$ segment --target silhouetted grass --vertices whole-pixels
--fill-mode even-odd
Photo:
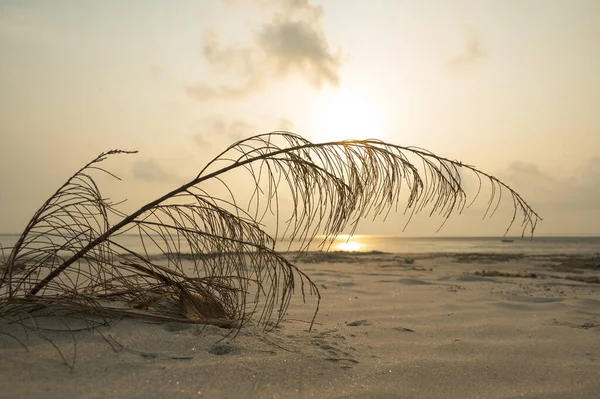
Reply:
[[[338,234],[348,230],[353,233],[363,218],[384,218],[399,206],[402,191],[408,193],[404,210],[409,217],[427,209],[428,215],[440,214],[444,220],[468,206],[460,172],[470,172],[492,187],[485,217],[494,215],[503,191],[513,199],[514,211],[508,229],[520,215],[522,231],[533,233],[539,217],[515,191],[494,177],[462,163],[441,157],[419,148],[400,146],[375,140],[360,140],[314,143],[289,132],[274,132],[248,138],[233,144],[205,166],[195,178],[129,214],[122,213],[116,204],[103,196],[94,178],[99,174],[114,176],[100,165],[108,158],[133,152],[116,150],[101,154],[70,177],[35,213],[5,260],[0,276],[0,318],[25,324],[39,315],[53,314],[66,319],[78,312],[85,315],[89,329],[113,317],[129,316],[240,327],[252,319],[264,327],[276,325],[285,315],[293,296],[314,297],[314,313],[318,311],[320,295],[317,287],[304,272],[274,249],[279,239],[300,242],[300,253],[304,253],[319,234],[325,237],[318,245],[327,250]],[[118,236],[122,233],[136,234],[144,251],[136,252],[119,244]],[[209,183],[220,184],[226,194],[220,196],[208,190]],[[268,234],[263,225],[270,219],[274,220],[275,234]],[[248,202],[239,203],[249,189]],[[153,250],[163,255],[153,257]],[[232,174],[236,180],[226,180]]]

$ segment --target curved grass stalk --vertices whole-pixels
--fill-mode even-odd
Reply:
[[[320,298],[318,289],[308,276],[275,250],[275,243],[285,239],[300,242],[300,251],[307,251],[318,235],[326,237],[318,245],[326,249],[337,235],[348,229],[353,233],[363,218],[384,218],[400,204],[402,192],[407,194],[405,211],[410,216],[429,208],[429,215],[440,214],[444,220],[469,206],[460,173],[468,170],[492,187],[486,215],[493,216],[504,191],[512,197],[514,211],[507,232],[520,215],[522,234],[528,231],[532,234],[540,218],[518,193],[494,177],[475,168],[414,147],[404,147],[376,140],[360,140],[314,143],[290,132],[273,132],[252,137],[233,144],[206,165],[194,179],[127,215],[102,195],[93,178],[94,173],[109,173],[98,165],[108,157],[129,152],[116,150],[103,153],[74,174],[34,215],[10,253],[0,279],[0,317],[10,317],[20,312],[33,312],[56,306],[87,311],[95,315],[130,315],[222,325],[241,326],[252,319],[265,326],[281,321],[296,291],[306,300],[306,295],[316,297],[315,316]],[[119,244],[119,236],[135,231],[144,250],[140,253]],[[224,195],[211,194],[206,187],[213,181],[224,187]],[[244,173],[244,182],[227,180],[227,176]],[[273,218],[274,234],[268,234],[264,224]],[[111,226],[110,218],[122,218]],[[163,255],[159,259],[152,254],[157,251]],[[239,199],[248,196],[243,207]]]

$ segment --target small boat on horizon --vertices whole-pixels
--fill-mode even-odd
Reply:
[[[502,239],[501,241],[504,243],[511,243],[515,241],[512,239]]]

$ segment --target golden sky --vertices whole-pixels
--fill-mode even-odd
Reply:
[[[596,0],[474,0],[470,1],[416,0],[317,0],[87,1],[1,1],[0,11],[0,232],[20,232],[36,209],[71,174],[102,151],[115,148],[140,150],[139,154],[121,157],[105,165],[125,182],[106,182],[108,189],[133,207],[193,177],[207,161],[235,140],[276,129],[292,130],[314,141],[349,138],[377,138],[399,144],[422,147],[452,159],[458,159],[499,177],[522,194],[543,217],[538,234],[600,234],[600,44],[600,3]],[[439,235],[502,235],[508,222],[501,212],[495,220],[480,221],[482,214],[478,206],[448,223]],[[366,233],[399,234],[404,226],[389,217],[387,223],[363,227]],[[418,220],[407,230],[406,235],[433,234],[437,228]]]

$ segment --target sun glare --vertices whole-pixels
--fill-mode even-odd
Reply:
[[[362,139],[373,138],[384,139],[384,118],[380,108],[374,99],[357,92],[342,89],[326,91],[321,94],[316,104],[314,112],[314,132],[319,141],[333,141],[347,139]]]
[[[350,251],[348,252],[356,251],[360,250],[361,246],[362,245],[358,242],[354,241],[346,241],[342,242],[337,245],[338,250],[345,251]]]

